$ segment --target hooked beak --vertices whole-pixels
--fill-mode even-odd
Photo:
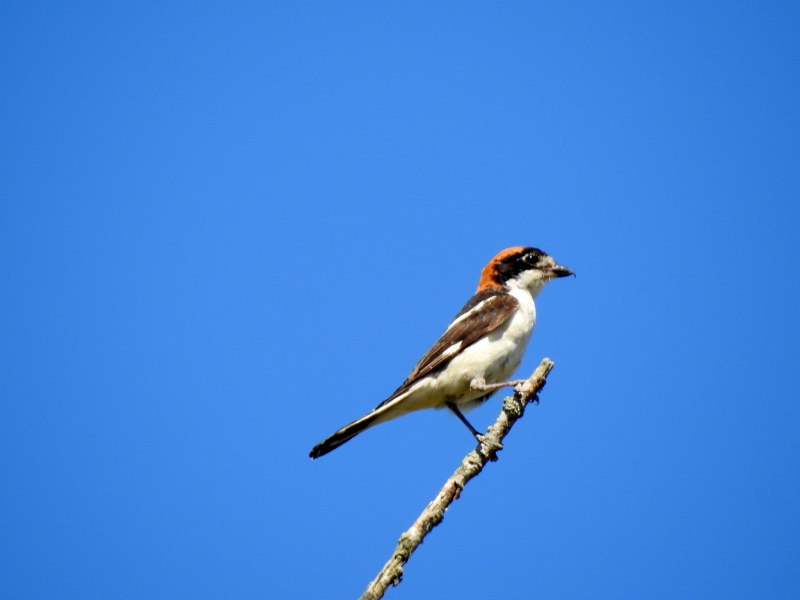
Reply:
[[[548,270],[554,278],[567,277],[565,276],[575,275],[575,273],[570,269],[564,266],[560,265],[556,265],[548,269]]]

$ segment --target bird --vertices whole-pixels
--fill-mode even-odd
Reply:
[[[482,436],[464,416],[461,409],[468,410],[484,402],[498,389],[508,386],[519,386],[524,380],[506,381],[520,365],[536,321],[535,299],[550,280],[576,274],[570,269],[557,263],[550,255],[534,247],[518,246],[505,249],[496,255],[482,270],[476,292],[456,316],[438,340],[419,361],[399,388],[369,413],[338,430],[313,448],[308,455],[313,459],[323,456],[369,428],[415,411],[430,408],[450,410],[464,423],[476,439],[482,441]]]

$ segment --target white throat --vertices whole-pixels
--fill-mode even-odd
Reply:
[[[508,281],[506,285],[511,290],[522,290],[527,291],[534,300],[549,281],[549,278],[543,277],[540,271],[530,270],[522,273],[516,278]]]

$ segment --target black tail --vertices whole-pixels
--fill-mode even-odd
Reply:
[[[315,446],[311,451],[309,455],[313,460],[328,453],[345,443],[374,424],[376,420],[384,411],[380,410],[376,410],[338,430],[332,435]]]

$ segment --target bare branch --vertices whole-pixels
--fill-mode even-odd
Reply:
[[[446,482],[436,497],[425,509],[410,528],[402,534],[393,555],[369,586],[359,600],[379,600],[390,585],[398,585],[402,578],[404,565],[417,547],[431,530],[443,520],[444,513],[452,502],[457,499],[468,481],[480,473],[488,462],[497,460],[496,452],[503,448],[502,442],[515,422],[522,417],[526,405],[532,401],[539,403],[537,395],[545,385],[546,378],[555,363],[545,357],[530,378],[512,396],[504,399],[502,410],[497,420],[487,431],[478,447],[467,455],[455,472]]]

